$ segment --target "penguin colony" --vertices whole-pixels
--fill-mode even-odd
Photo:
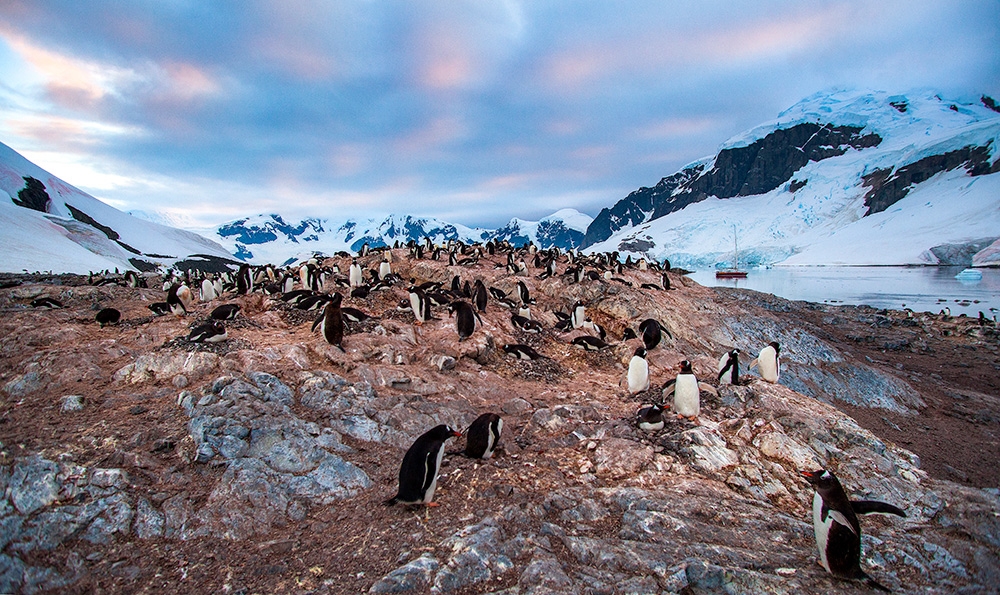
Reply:
[[[658,271],[661,283],[641,283],[641,291],[677,291],[668,274],[669,263],[619,261],[617,253],[586,255],[556,250],[538,250],[531,244],[518,249],[504,242],[468,245],[455,241],[436,247],[429,239],[405,245],[406,260],[386,248],[373,254],[366,244],[356,256],[339,252],[335,259],[316,257],[291,267],[241,265],[235,273],[210,274],[172,271],[163,277],[164,300],[147,305],[153,316],[191,317],[198,301],[206,303],[259,293],[288,308],[319,313],[310,330],[319,330],[323,341],[346,354],[353,326],[378,317],[343,303],[345,298],[362,301],[378,291],[404,292],[397,309],[412,316],[419,342],[420,327],[438,320],[433,309],[445,308],[454,321],[458,343],[491,326],[479,315],[497,307],[509,310],[510,330],[529,338],[574,334],[562,343],[593,353],[630,341],[637,342],[621,384],[626,394],[651,402],[638,408],[633,423],[642,432],[663,432],[671,415],[696,421],[701,411],[701,393],[719,394],[712,385],[699,381],[689,360],[675,363],[677,372],[653,383],[665,367],[652,368],[649,354],[674,337],[668,326],[652,317],[616,331],[621,338],[617,343],[599,323],[588,317],[588,304],[578,298],[564,305],[565,309],[542,312],[546,324],[533,311],[532,276],[540,280],[558,278],[568,285],[595,282],[635,286],[622,276],[627,269]],[[813,506],[813,523],[820,564],[832,575],[844,579],[865,581],[874,588],[885,589],[860,568],[860,515],[874,512],[906,516],[898,507],[875,501],[851,501],[835,476],[828,469],[802,473],[816,491]],[[479,416],[463,433],[446,424],[434,426],[416,439],[401,459],[396,494],[384,503],[432,506],[447,441],[465,437],[466,444],[460,455],[487,461],[499,451],[504,423],[499,414],[488,412]],[[455,273],[448,288],[444,282],[409,280],[408,288],[393,270],[422,259],[446,260],[450,267],[471,267],[491,263],[517,281],[507,289],[485,285],[482,278],[465,279]],[[192,343],[218,343],[228,340],[225,324],[242,315],[238,302],[214,306],[207,322],[192,325],[186,340]],[[757,367],[762,381],[776,384],[780,378],[780,343],[771,341],[750,363],[748,371]],[[720,356],[715,379],[720,384],[741,385],[751,381],[740,373],[740,350],[734,348]],[[499,351],[522,364],[551,359],[528,342],[498,345]],[[130,271],[118,280],[108,273],[90,279],[96,285],[112,282],[131,287],[145,287],[148,279]],[[102,308],[95,319],[102,328],[117,324],[123,316],[116,308]],[[32,307],[54,309],[63,307],[55,298],[43,297],[33,300]],[[370,271],[362,267],[370,254],[376,258]]]

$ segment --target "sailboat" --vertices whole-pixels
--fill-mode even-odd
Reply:
[[[734,224],[734,254],[733,261],[734,265],[730,268],[718,269],[715,274],[716,278],[729,279],[747,278],[748,272],[739,268],[739,254],[736,231],[736,227]]]

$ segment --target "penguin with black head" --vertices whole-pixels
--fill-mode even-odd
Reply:
[[[778,342],[772,341],[760,351],[759,355],[751,364],[749,369],[753,369],[755,366],[759,368],[761,378],[767,382],[772,383],[777,383],[780,377],[780,346]]]
[[[630,360],[627,375],[627,382],[629,393],[634,394],[648,390],[650,384],[648,363],[646,359],[647,352],[644,347],[640,347],[635,350],[634,354]]]
[[[740,351],[734,348],[722,356],[719,361],[718,368],[718,374],[717,379],[720,384],[726,384],[739,385],[739,360],[738,358]]]
[[[456,316],[456,325],[460,343],[471,336],[475,330],[476,320],[481,325],[483,324],[482,320],[472,305],[465,301],[461,300],[455,300],[448,305],[449,316]]]
[[[322,315],[316,319],[310,330],[314,330],[319,325],[322,333],[327,343],[336,347],[341,351],[346,353],[342,344],[344,333],[344,325],[343,316],[341,310],[342,296],[338,293],[334,292],[326,303]]]
[[[661,342],[663,334],[665,334],[672,339],[673,337],[669,330],[658,321],[654,319],[646,319],[640,323],[639,330],[644,344],[647,351],[654,349]]]
[[[399,503],[408,505],[423,504],[430,506],[437,506],[433,499],[444,451],[445,442],[454,437],[461,437],[462,434],[443,424],[435,427],[418,437],[404,455],[399,472],[399,487],[396,495],[383,503],[389,506]]]
[[[858,514],[880,513],[891,514],[906,518],[905,512],[893,505],[879,501],[862,500],[852,502],[836,476],[828,470],[821,469],[802,474],[815,489],[812,508],[814,532],[822,566],[835,577],[850,580],[864,580],[869,586],[889,593],[889,589],[878,583],[864,572],[860,567],[861,544],[861,532]]]
[[[486,459],[491,458],[499,443],[503,427],[503,419],[496,413],[484,413],[471,423],[466,432],[467,441],[464,455],[471,458]]]
[[[636,424],[639,429],[646,432],[653,432],[661,430],[665,427],[665,420],[663,414],[664,410],[662,405],[658,404],[641,408],[637,411]]]
[[[97,313],[95,318],[96,320],[102,328],[107,325],[113,325],[118,323],[121,318],[121,312],[114,308],[109,307],[101,310]]]

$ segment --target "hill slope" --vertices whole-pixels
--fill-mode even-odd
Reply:
[[[650,188],[641,188],[600,213],[588,229],[584,243],[590,250],[640,253],[694,269],[730,263],[737,238],[741,263],[753,266],[771,264],[846,264],[850,265],[971,264],[971,255],[1000,236],[999,179],[996,147],[1000,134],[1000,112],[988,96],[974,102],[949,101],[932,94],[890,95],[878,93],[833,92],[807,98],[772,121],[727,141],[716,156],[695,162]]]
[[[198,255],[204,258],[232,260],[232,256],[220,245],[195,233],[142,220],[119,211],[57,178],[29,161],[6,145],[0,144],[0,199],[6,196],[10,200],[0,200],[0,235],[6,251],[0,262],[0,272],[49,271],[60,273],[82,273],[113,268],[150,270]]]

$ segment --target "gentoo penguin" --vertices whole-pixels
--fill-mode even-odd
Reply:
[[[31,303],[32,308],[60,309],[64,307],[62,303],[52,298],[46,297],[35,298]]]
[[[109,307],[101,310],[97,313],[95,318],[101,327],[111,324],[117,324],[121,318],[121,312],[114,308]]]
[[[630,361],[627,376],[629,392],[633,394],[645,391],[649,388],[650,384],[648,364],[646,358],[647,352],[645,348],[639,347],[635,351]]]
[[[387,505],[402,504],[422,504],[432,505],[439,471],[444,452],[444,442],[453,437],[461,437],[460,433],[443,424],[435,427],[418,437],[404,455],[399,472],[399,486],[397,494],[383,503]]]
[[[511,316],[511,322],[513,326],[525,332],[536,333],[542,332],[543,328],[541,324],[531,319],[515,314]]]
[[[780,347],[778,342],[772,341],[769,345],[763,348],[756,359],[750,364],[749,370],[755,366],[759,367],[761,378],[766,381],[772,383],[777,383],[780,376]]]
[[[635,331],[632,329],[627,327],[623,332],[622,341],[626,341],[637,338]]]
[[[178,316],[182,316],[187,313],[187,303],[181,296],[185,291],[189,292],[186,286],[181,284],[172,284],[168,291],[166,301],[172,313]]]
[[[574,338],[571,343],[576,346],[582,348],[587,351],[598,351],[609,346],[607,343],[598,338],[587,335],[582,335]]]
[[[665,270],[662,274],[662,286],[664,290],[670,290],[672,289],[669,277]]]
[[[379,269],[379,274],[380,278],[384,278],[392,274],[390,259],[387,255],[380,264]]]
[[[467,442],[464,452],[465,456],[472,458],[487,459],[491,458],[499,442],[503,426],[503,422],[499,415],[492,413],[485,413],[476,418],[466,431]]]
[[[429,300],[423,290],[415,286],[411,286],[409,290],[409,296],[411,308],[416,319],[416,325],[421,325],[426,321],[432,319],[431,312],[431,305]]]
[[[201,301],[206,302],[216,299],[218,296],[215,291],[215,287],[212,280],[207,277],[201,282]]]
[[[237,304],[225,304],[217,307],[210,313],[210,317],[215,320],[234,320],[240,311],[240,306]]]
[[[726,353],[719,359],[717,380],[722,384],[726,384],[739,385],[739,364],[738,357],[740,352],[739,349],[734,349]]]
[[[700,391],[705,390],[718,396],[716,389],[710,385],[698,381],[693,372],[691,363],[685,360],[680,363],[680,371],[675,380],[668,384],[663,391],[663,400],[673,392],[673,411],[680,416],[695,418],[700,414]]]
[[[341,309],[342,296],[338,293],[334,292],[326,303],[323,313],[312,325],[312,331],[319,325],[324,338],[328,344],[335,346],[343,352],[346,352],[342,346],[342,342],[344,334],[344,324]]]
[[[199,342],[205,342],[214,343],[223,341],[227,339],[227,333],[223,324],[219,321],[213,321],[213,322],[197,326],[192,329],[187,339],[190,342],[198,343]]]
[[[136,288],[145,287],[145,280],[139,277],[135,271],[130,270],[125,272],[124,277],[125,283],[127,287]]]
[[[519,280],[517,284],[518,296],[522,305],[527,305],[533,303],[530,297],[529,289],[524,282]]]
[[[486,310],[488,298],[488,293],[484,283],[479,279],[477,279],[474,284],[473,299],[478,311],[485,312]]]
[[[242,295],[248,294],[253,289],[253,278],[251,274],[249,265],[244,263],[240,265],[237,275],[237,294]]]
[[[470,303],[460,300],[451,302],[448,306],[449,315],[456,315],[456,324],[460,343],[472,335],[475,329],[475,324],[478,319],[480,325],[483,324],[481,318]]]
[[[637,413],[636,422],[638,429],[649,432],[661,430],[665,427],[665,421],[663,415],[663,407],[657,403],[653,405],[641,408]]]
[[[154,302],[147,306],[152,312],[154,316],[162,316],[172,311],[170,305],[166,302]]]
[[[586,320],[586,314],[585,307],[582,301],[577,301],[574,305],[571,314],[572,327],[575,329],[581,328],[584,324]]]
[[[905,513],[895,506],[879,501],[859,501],[851,502],[839,481],[829,470],[821,470],[802,473],[816,490],[813,500],[813,523],[815,536],[822,566],[834,576],[845,579],[864,580],[872,587],[888,592],[889,590],[872,579],[860,568],[861,532],[857,514],[884,513],[906,517]]]
[[[356,259],[353,258],[349,269],[349,284],[352,288],[361,286],[363,282],[362,270]]]
[[[528,345],[520,344],[506,344],[502,347],[504,352],[518,359],[525,360],[550,359],[540,354]]]
[[[356,308],[341,306],[341,312],[344,320],[348,322],[357,323],[373,318],[364,312]]]
[[[640,323],[639,330],[644,344],[647,351],[651,350],[659,344],[662,338],[663,333],[672,338],[671,333],[658,321],[654,319],[646,319]]]

